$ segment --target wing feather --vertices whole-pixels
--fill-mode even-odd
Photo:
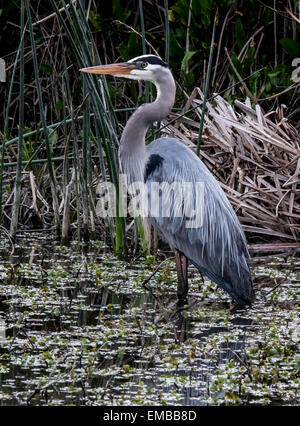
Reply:
[[[149,212],[153,226],[158,230],[164,240],[168,242],[172,248],[181,251],[198,269],[230,294],[237,302],[242,304],[251,302],[253,298],[252,279],[247,263],[248,252],[245,237],[237,217],[221,187],[200,159],[190,149],[174,138],[160,138],[148,145],[147,150],[149,157],[155,155],[161,158],[156,167],[148,167],[151,172],[146,177],[146,182],[151,200],[152,183],[157,182],[168,187],[175,182],[177,183],[176,189],[181,190],[183,198],[182,205],[178,206],[175,201],[171,206],[169,217],[165,217],[160,213],[156,218]],[[203,225],[195,228],[187,227],[187,222],[191,219],[187,216],[184,206],[184,200],[185,182],[191,182],[194,196],[196,192],[196,184],[201,181],[204,189],[203,220]],[[180,218],[175,214],[181,208],[183,213]],[[181,204],[181,197],[176,197],[179,201]],[[163,202],[160,196],[160,204]]]

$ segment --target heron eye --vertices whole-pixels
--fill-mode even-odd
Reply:
[[[141,68],[146,68],[148,64],[146,63],[148,62],[143,62],[140,64]]]

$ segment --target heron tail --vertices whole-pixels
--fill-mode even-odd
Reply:
[[[241,306],[250,305],[254,300],[254,295],[252,279],[250,271],[244,256],[242,257],[240,266],[238,271],[236,265],[228,265],[225,269],[223,277],[221,277],[203,267],[196,264],[192,262],[197,268],[201,272],[214,282],[221,288],[227,292],[233,299],[237,304]]]
[[[251,305],[254,300],[254,295],[253,284],[251,274],[248,266],[246,263],[245,259],[243,259],[244,266],[240,266],[239,271],[236,270],[237,268],[230,269],[230,266],[227,270],[224,277],[227,282],[229,282],[233,290],[234,294],[233,298],[238,304],[242,306],[247,305]]]

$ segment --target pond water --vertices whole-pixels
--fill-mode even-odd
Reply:
[[[25,234],[16,243],[14,253],[10,254],[10,242],[2,238],[0,244],[0,405],[259,405],[299,405],[300,331],[299,309],[300,299],[300,259],[289,256],[272,256],[252,259],[252,269],[257,299],[251,309],[232,313],[230,298],[208,280],[202,278],[194,268],[189,270],[190,287],[188,305],[180,308],[176,304],[176,268],[169,252],[167,258],[139,257],[128,262],[119,260],[99,241],[91,242],[87,250],[76,243],[64,248],[50,238]]]

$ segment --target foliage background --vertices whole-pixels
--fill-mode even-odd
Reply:
[[[26,26],[24,40],[24,134],[41,128],[44,117],[48,126],[60,122],[65,124],[49,134],[50,153],[40,130],[23,140],[22,159],[27,163],[23,171],[32,171],[38,189],[50,207],[53,203],[49,189],[49,177],[45,160],[53,162],[58,182],[58,202],[66,203],[66,186],[72,181],[70,167],[78,169],[75,181],[77,202],[64,214],[68,216],[67,234],[76,229],[85,228],[86,236],[104,227],[87,218],[89,209],[93,212],[94,192],[85,199],[78,195],[85,188],[92,187],[94,168],[100,168],[100,175],[114,181],[117,168],[117,141],[123,126],[134,108],[152,96],[151,88],[145,92],[141,83],[109,79],[100,87],[96,80],[84,80],[78,71],[81,66],[127,60],[144,52],[157,53],[168,61],[178,84],[178,90],[175,107],[181,109],[195,86],[204,89],[207,72],[212,30],[215,17],[217,22],[208,95],[218,92],[231,103],[236,99],[244,100],[250,93],[252,101],[257,102],[265,112],[285,104],[285,116],[299,129],[300,108],[299,103],[299,86],[294,88],[291,80],[293,59],[300,56],[299,25],[288,13],[286,7],[299,17],[299,1],[221,0],[201,0],[154,1],[146,0],[78,1],[68,2],[46,1],[33,1],[29,2],[39,71],[38,84],[34,72],[33,46]],[[0,31],[1,57],[7,62],[7,83],[1,83],[1,138],[10,144],[2,157],[6,167],[2,174],[4,185],[2,193],[8,209],[2,218],[3,224],[9,228],[9,197],[14,191],[13,186],[18,147],[9,141],[18,137],[20,109],[20,87],[19,70],[20,62],[17,52],[20,41],[20,16],[21,0],[7,2],[0,0]],[[20,213],[22,226],[46,228],[53,224],[53,217],[44,213],[38,200],[41,217],[26,207]],[[117,249],[124,250],[124,222],[106,224]],[[101,103],[99,115],[103,106],[108,105],[110,112],[101,122],[89,117]],[[44,106],[41,113],[37,95],[37,86],[41,88]],[[56,214],[63,221],[63,208]],[[10,87],[12,91],[9,106],[7,102]],[[14,64],[16,64],[16,74],[13,78]],[[83,122],[75,121],[83,115]],[[113,145],[107,142],[111,139],[115,141]],[[121,233],[117,242],[118,228]],[[73,123],[67,125],[67,118]],[[91,101],[86,99],[89,92]]]

